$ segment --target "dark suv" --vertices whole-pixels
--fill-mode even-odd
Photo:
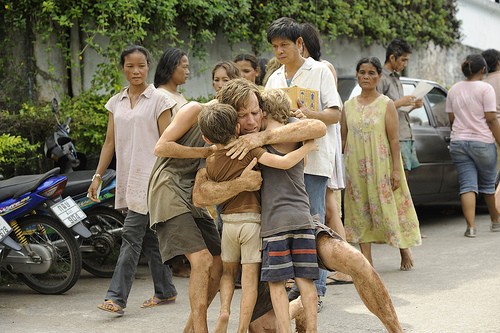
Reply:
[[[408,181],[413,200],[415,205],[454,202],[459,200],[457,174],[449,153],[450,134],[451,130],[448,115],[445,111],[447,94],[447,90],[436,82],[425,81],[434,87],[425,97],[423,107],[410,111],[411,126],[416,148],[417,156],[421,166],[411,171]],[[345,101],[360,94],[361,90],[354,76],[340,76],[338,83],[338,87],[342,100]],[[405,95],[411,94],[420,80],[412,78],[401,77]]]

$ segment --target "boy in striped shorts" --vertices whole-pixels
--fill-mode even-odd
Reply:
[[[262,166],[261,170],[263,179],[261,190],[261,200],[262,212],[261,229],[263,258],[262,262],[261,281],[268,281],[273,306],[281,332],[291,332],[291,324],[289,314],[289,302],[284,283],[290,278],[294,278],[300,291],[307,324],[307,332],[317,332],[317,293],[313,280],[320,278],[317,260],[315,233],[313,218],[310,213],[309,201],[304,182],[304,162],[302,161],[291,168],[284,170]],[[288,121],[290,109],[290,101],[282,90],[267,90],[262,93],[264,111],[267,115],[265,120],[266,124],[266,130],[285,125]],[[264,146],[265,150],[277,155],[282,155],[301,147],[297,142]]]
[[[215,332],[226,332],[229,318],[230,306],[234,291],[234,282],[241,262],[242,268],[242,295],[240,307],[240,316],[238,332],[247,332],[257,297],[258,278],[261,259],[260,218],[260,191],[249,192],[245,191],[226,201],[220,205],[223,224],[221,247],[221,256],[223,264],[223,272],[220,283],[221,309]],[[284,169],[289,168],[301,162],[308,152],[318,148],[313,139],[309,141],[298,149],[294,150],[283,156],[272,154],[260,147],[253,149],[241,160],[226,156],[227,150],[223,147],[237,138],[239,134],[238,113],[231,105],[219,103],[214,103],[203,108],[198,117],[198,123],[204,139],[208,144],[213,144],[217,145],[217,151],[206,158],[206,168],[209,179],[219,182],[231,180],[241,175],[242,171],[256,159],[262,165],[278,169]]]

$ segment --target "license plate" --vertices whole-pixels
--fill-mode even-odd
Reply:
[[[69,228],[82,220],[86,218],[86,215],[71,197],[68,197],[60,202],[51,206],[50,208],[57,217]]]
[[[0,241],[4,239],[10,233],[12,229],[8,223],[0,216]]]

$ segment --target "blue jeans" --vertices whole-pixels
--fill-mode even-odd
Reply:
[[[452,141],[450,144],[450,155],[456,167],[460,186],[460,194],[471,192],[489,194],[495,194],[495,185],[497,166],[497,152],[495,143],[485,143],[477,141]]]
[[[122,245],[111,283],[106,295],[105,300],[111,300],[125,309],[127,301],[135,276],[140,256],[142,250],[147,260],[152,276],[154,287],[154,296],[163,299],[169,298],[177,295],[176,289],[172,282],[172,273],[169,266],[163,264],[159,251],[158,240],[155,233],[149,228],[149,216],[137,213],[129,210],[124,223],[122,238]]]
[[[319,215],[323,225],[325,223],[326,205],[325,199],[328,179],[328,177],[305,174],[304,177],[305,185],[309,198],[311,215]],[[320,269],[319,279],[314,281],[317,291],[318,296],[323,297],[326,293],[326,286],[327,270]],[[298,293],[298,289],[295,283],[292,288],[292,292]]]

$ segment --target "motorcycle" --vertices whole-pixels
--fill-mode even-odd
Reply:
[[[69,135],[70,131],[70,127],[69,126],[72,120],[71,117],[66,118],[65,122],[61,123],[58,118],[59,110],[57,99],[53,98],[52,103],[52,111],[57,122],[56,131],[51,136],[47,137],[44,146],[44,153],[46,157],[55,161],[55,166],[61,168],[61,173],[66,174],[73,171],[75,168],[79,167],[84,168],[85,156],[77,153],[76,149]]]
[[[3,250],[6,247],[13,250],[18,251],[22,249],[21,245],[11,238],[9,235],[12,231],[12,229],[8,223],[4,220],[2,216],[0,216],[0,262],[2,261],[4,257],[8,252]],[[1,173],[0,176],[0,181],[5,179]]]
[[[4,253],[3,249],[5,246],[13,250],[20,251],[22,248],[20,244],[19,244],[8,235],[12,232],[12,229],[8,223],[0,216],[0,262],[2,261]]]
[[[56,130],[52,135],[47,138],[44,147],[45,156],[52,159],[61,169],[68,179],[66,186],[62,194],[62,198],[72,197],[81,209],[85,211],[87,217],[82,221],[91,232],[91,237],[84,239],[81,245],[82,259],[82,267],[90,273],[98,277],[111,277],[114,271],[120,250],[122,230],[125,217],[121,212],[114,209],[114,195],[116,186],[115,171],[109,168],[102,177],[102,189],[99,196],[101,203],[96,203],[87,198],[87,190],[92,181],[93,171],[85,170],[74,170],[78,167],[82,167],[82,163],[86,160],[85,155],[78,153],[69,135],[71,118],[67,118],[62,125],[58,117],[59,111],[57,99],[52,100],[52,110],[57,123]]]
[[[0,268],[17,277],[32,289],[43,294],[62,294],[74,286],[81,272],[82,262],[79,239],[91,236],[90,231],[82,224],[85,214],[71,198],[62,199],[61,194],[67,182],[67,177],[58,175],[61,169],[55,168],[44,174],[37,175],[17,176],[0,182],[0,214],[12,230],[16,241],[22,248],[18,250],[2,246],[2,259],[0,263]]]
[[[122,229],[125,217],[121,212],[113,208],[114,196],[116,185],[115,171],[109,168],[102,176],[102,188],[99,195],[100,203],[96,203],[87,197],[87,190],[92,181],[93,171],[77,171],[67,174],[68,182],[65,189],[62,194],[63,197],[72,197],[81,209],[85,211],[87,217],[83,222],[90,231],[92,235],[88,238],[83,240],[81,247],[82,257],[82,267],[90,273],[98,277],[111,277],[114,271],[120,250],[122,238]]]

